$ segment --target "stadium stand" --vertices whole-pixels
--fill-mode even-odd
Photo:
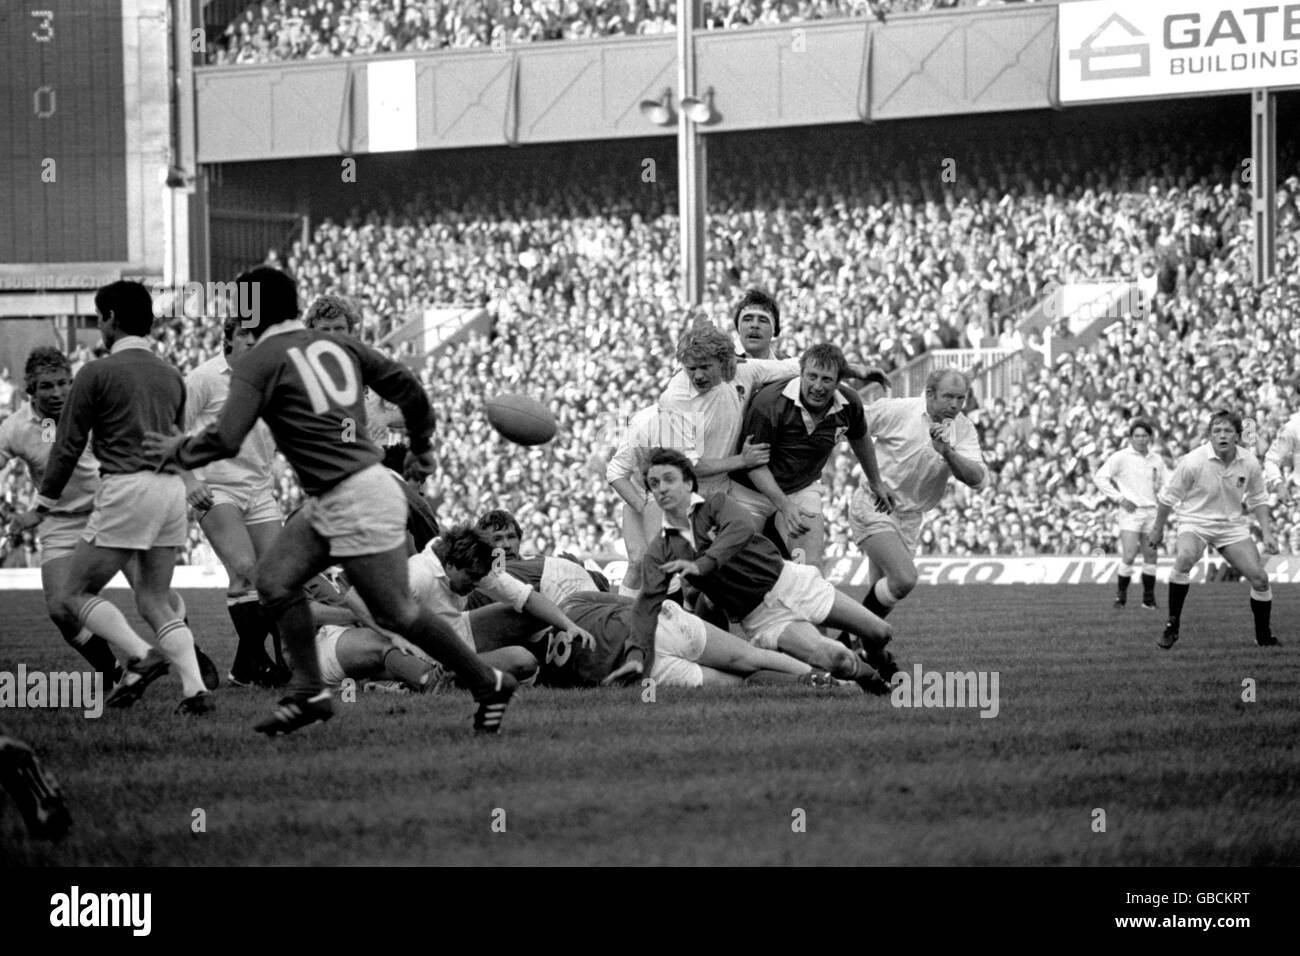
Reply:
[[[1240,180],[1246,133],[1214,102],[1023,120],[986,118],[716,137],[712,142],[707,312],[725,324],[729,304],[750,284],[775,290],[783,305],[780,353],[792,356],[821,338],[841,343],[854,361],[896,368],[927,349],[1015,341],[1014,321],[1051,281],[1124,276],[1147,292],[1145,315],[1118,323],[1090,350],[1036,370],[1006,399],[986,399],[974,416],[997,481],[984,492],[954,486],[921,537],[923,554],[1112,554],[1114,511],[1090,479],[1101,460],[1124,441],[1127,418],[1141,413],[1159,424],[1155,448],[1172,461],[1201,441],[1208,404],[1228,401],[1259,421],[1261,449],[1290,412],[1279,386],[1300,371],[1300,152],[1294,139],[1282,143],[1278,201],[1279,279],[1259,290],[1249,280],[1249,193]],[[366,340],[375,341],[409,310],[447,301],[484,306],[495,319],[491,336],[472,337],[430,357],[420,369],[438,411],[440,471],[425,485],[444,527],[495,506],[514,510],[525,527],[524,551],[618,552],[617,499],[604,482],[602,458],[620,418],[647,404],[671,370],[671,346],[686,318],[677,308],[675,195],[671,182],[641,183],[625,143],[446,156],[396,202],[377,199],[317,221],[307,242],[282,251],[282,261],[300,280],[304,304],[324,290],[351,296],[364,305]],[[547,447],[521,450],[500,442],[477,409],[484,396],[507,390],[530,392],[556,410],[562,437]],[[170,319],[158,338],[160,351],[186,370],[218,347],[215,323]],[[844,455],[832,461],[834,491],[827,504],[829,558],[852,552],[844,517],[856,480]],[[1300,507],[1293,503],[1274,509],[1279,541],[1300,553]],[[31,494],[24,480],[9,472],[0,508],[5,514]],[[940,180],[940,162],[958,149],[956,183]],[[299,499],[290,473],[279,481],[286,510]],[[18,562],[26,542],[7,549]]]
[[[314,0],[299,3],[277,0],[248,5],[224,26],[208,51],[211,64],[258,63],[285,60],[508,45],[555,40],[669,33],[675,32],[676,4],[667,0],[473,0],[464,3],[435,0]],[[704,19],[707,29],[728,29],[851,17],[877,16],[1000,4],[1000,0],[720,0],[704,3]],[[1037,0],[1005,0],[1010,3]]]

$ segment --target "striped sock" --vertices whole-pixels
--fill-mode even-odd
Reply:
[[[120,610],[103,598],[91,597],[82,607],[78,616],[81,626],[107,641],[119,658],[129,661],[141,658],[148,654],[150,647],[131,627]]]
[[[176,668],[181,678],[184,696],[189,697],[206,690],[195,654],[193,636],[190,630],[180,619],[166,623],[157,633],[158,648]]]

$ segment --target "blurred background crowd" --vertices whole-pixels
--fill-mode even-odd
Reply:
[[[1289,383],[1300,371],[1300,166],[1293,128],[1284,131],[1278,193],[1279,279],[1260,289],[1251,284],[1249,194],[1241,163],[1250,150],[1242,121],[1212,102],[1110,111],[739,134],[711,138],[706,314],[729,329],[730,306],[752,285],[775,293],[783,311],[775,351],[789,358],[817,341],[836,342],[856,364],[896,369],[934,348],[1019,347],[1018,319],[1054,284],[1093,278],[1125,278],[1143,289],[1142,306],[1086,350],[1031,367],[1023,382],[1003,396],[980,395],[975,419],[995,481],[980,493],[955,484],[922,533],[922,554],[1113,554],[1115,506],[1102,498],[1090,476],[1124,442],[1133,415],[1156,422],[1155,449],[1172,462],[1202,441],[1210,406],[1226,402],[1259,422],[1261,450],[1299,403]],[[394,186],[395,176],[369,176],[381,185],[349,194],[347,207],[318,203],[309,237],[270,256],[299,279],[303,307],[325,291],[351,297],[364,312],[362,339],[376,343],[407,315],[438,303],[484,308],[492,328],[413,363],[437,408],[439,471],[423,486],[444,525],[498,506],[513,510],[525,528],[525,550],[612,556],[620,551],[617,498],[604,481],[604,461],[629,414],[650,403],[674,370],[673,343],[692,316],[679,306],[676,201],[670,140],[440,155]],[[561,434],[551,445],[525,450],[493,434],[480,409],[484,397],[503,391],[524,391],[556,410]],[[211,319],[164,319],[157,327],[159,352],[186,371],[219,348],[219,325]],[[846,505],[861,476],[845,454],[829,466],[828,557],[857,553],[847,538]],[[1300,509],[1286,503],[1273,509],[1282,545],[1300,554]],[[32,490],[20,468],[3,476],[1,514],[25,504]],[[6,411],[21,397],[21,357],[14,357]],[[285,510],[300,499],[290,471],[278,481]],[[195,528],[190,562],[211,559]],[[28,544],[17,543],[7,560],[19,563]],[[657,176],[645,180],[645,159],[657,162]]]
[[[496,47],[541,41],[675,33],[676,3],[666,0],[349,0],[266,0],[248,5],[213,42],[208,52],[211,63],[261,63],[281,60],[435,50],[442,48]],[[893,14],[1001,4],[1004,0],[704,0],[704,22],[707,29],[727,29],[838,18],[873,16],[884,19]],[[1011,3],[1036,0],[1005,0]]]

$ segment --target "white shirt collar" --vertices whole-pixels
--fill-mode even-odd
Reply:
[[[117,354],[122,351],[129,349],[142,349],[148,351],[153,351],[148,339],[142,336],[127,335],[120,338],[115,341],[110,350],[110,354]]]
[[[697,493],[693,492],[690,501],[688,508],[688,528],[690,527],[689,518],[697,508],[705,503],[705,499]],[[684,529],[677,525],[670,522],[669,516],[666,512],[663,514],[662,525],[663,529],[682,532]]]
[[[802,402],[801,383],[801,378],[797,377],[790,380],[782,391],[783,396],[787,397],[806,413],[811,416],[813,412]],[[837,385],[833,393],[832,401],[824,414],[833,414],[841,410],[847,403]]]

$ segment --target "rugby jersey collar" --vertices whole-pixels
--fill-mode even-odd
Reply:
[[[706,503],[704,498],[697,493],[693,491],[688,508],[688,525],[686,530],[670,522],[668,513],[663,513],[662,526],[664,530],[669,530],[683,533],[690,528],[690,518],[700,506]]]
[[[148,351],[152,351],[152,347],[146,338],[142,336],[128,335],[120,338],[115,341],[110,350],[110,354],[117,354],[122,351],[129,349],[142,349]]]
[[[807,417],[811,417],[811,411],[802,403],[801,388],[801,377],[791,379],[782,391],[782,395],[792,401]],[[837,384],[833,392],[832,400],[824,415],[832,415],[840,411],[847,403]]]

